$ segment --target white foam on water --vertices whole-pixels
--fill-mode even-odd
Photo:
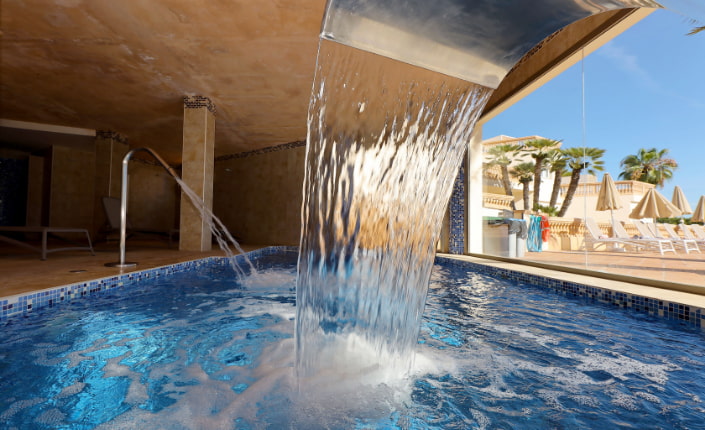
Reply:
[[[571,354],[571,358],[582,361],[576,368],[581,371],[602,370],[619,379],[627,379],[627,375],[632,374],[636,374],[657,384],[662,386],[666,384],[669,379],[669,372],[680,370],[679,367],[671,363],[645,363],[620,354],[614,354],[588,353],[583,355],[579,354]]]
[[[651,393],[640,391],[641,392],[636,392],[635,395],[636,396],[643,399],[655,404],[661,404],[662,402],[660,398]]]
[[[244,298],[238,302],[229,304],[227,309],[238,309],[238,316],[244,319],[258,317],[267,314],[279,317],[281,320],[292,321],[292,323],[284,327],[280,327],[269,325],[267,329],[272,329],[284,331],[289,334],[293,334],[293,322],[296,313],[295,308],[292,304],[273,301],[268,301],[264,302],[260,299]],[[244,306],[244,310],[239,308]]]
[[[608,390],[608,394],[610,395],[612,404],[626,410],[631,411],[636,411],[640,409],[635,397],[631,395],[613,390]]]
[[[478,430],[482,430],[487,429],[491,425],[491,421],[482,411],[475,409],[470,409],[471,414],[476,423]]]
[[[244,420],[252,428],[277,428],[281,424],[292,425],[292,428],[346,428],[355,426],[351,417],[372,421],[387,418],[395,411],[402,410],[410,403],[412,376],[400,376],[397,368],[364,368],[362,373],[352,372],[350,360],[336,360],[326,372],[300,381],[295,377],[295,339],[289,338],[273,342],[264,348],[257,362],[250,368],[229,368],[225,370],[247,376],[253,381],[240,394],[233,390],[234,381],[213,379],[219,374],[208,375],[197,362],[185,367],[181,361],[153,367],[149,374],[152,379],[178,374],[180,380],[196,380],[198,385],[170,386],[164,389],[184,392],[176,398],[177,402],[156,413],[135,407],[98,428],[117,429],[139,428],[145,430],[161,428],[202,429],[232,429],[236,420]],[[442,359],[441,351],[429,351],[416,357],[412,373],[419,375],[435,372],[446,373],[455,370],[452,360]],[[106,376],[128,376],[131,381],[130,391],[137,383],[137,376],[111,360],[106,367]],[[136,404],[142,399],[130,393],[130,402]],[[287,321],[284,325],[293,330],[293,322]]]
[[[593,396],[581,395],[570,395],[569,398],[578,404],[584,406],[592,408],[597,408],[600,404],[599,400]]]
[[[565,410],[559,399],[564,393],[562,391],[548,390],[541,389],[536,391],[537,397],[541,399],[550,407],[555,410]]]
[[[295,285],[296,279],[296,273],[294,270],[286,271],[279,269],[269,269],[265,270],[261,270],[255,273],[250,274],[242,278],[239,282],[239,284],[248,290],[253,290],[257,291],[261,290],[290,292]]]

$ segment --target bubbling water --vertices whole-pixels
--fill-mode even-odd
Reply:
[[[301,244],[298,264],[296,334],[296,363],[298,376],[305,379],[331,370],[354,374],[377,373],[380,368],[393,368],[395,374],[403,375],[411,368],[440,228],[450,193],[474,126],[492,90],[487,88],[322,39],[309,110]]]

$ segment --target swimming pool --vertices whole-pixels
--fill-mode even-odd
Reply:
[[[332,387],[326,374],[311,382],[320,389],[300,391],[293,376],[296,252],[284,252],[252,258],[260,273],[237,282],[231,279],[231,269],[220,258],[200,265],[200,269],[141,279],[137,284],[104,290],[92,300],[74,300],[51,309],[42,309],[24,318],[9,318],[3,327],[3,341],[0,345],[0,421],[8,428],[30,429],[151,428],[223,429],[274,428],[664,428],[687,429],[701,428],[705,405],[705,337],[699,327],[687,326],[646,313],[626,312],[590,299],[567,299],[543,287],[489,276],[456,261],[438,257],[434,270],[413,372],[408,377],[386,378],[384,384],[369,383],[349,391],[340,380]]]

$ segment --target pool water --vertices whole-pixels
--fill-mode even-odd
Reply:
[[[499,280],[458,267],[434,266],[416,357],[411,375],[390,375],[390,369],[372,369],[369,375],[346,375],[342,364],[338,375],[319,375],[302,383],[294,377],[294,336],[296,252],[254,259],[258,274],[236,281],[226,263],[205,271],[176,274],[112,290],[90,300],[79,300],[6,322],[0,350],[0,429],[257,429],[261,428],[444,429],[563,429],[572,428],[696,429],[705,427],[705,336],[697,329],[579,299],[569,299],[534,286]]]

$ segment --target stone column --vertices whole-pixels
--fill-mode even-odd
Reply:
[[[476,124],[472,134],[467,153],[467,168],[466,172],[467,184],[465,188],[466,197],[465,202],[467,206],[466,215],[467,229],[467,252],[472,253],[483,253],[483,170],[482,123]]]
[[[94,210],[93,236],[97,235],[107,223],[107,219],[102,201],[102,197],[109,197],[120,198],[121,194],[122,166],[122,160],[129,150],[128,141],[127,137],[112,131],[97,131],[95,139],[95,165]]]
[[[215,136],[215,106],[208,97],[198,96],[184,96],[184,105],[182,167],[182,179],[204,202],[206,207],[212,211],[213,193],[214,140]],[[211,231],[208,223],[194,206],[186,195],[182,191],[180,210],[180,236],[179,249],[193,251],[209,251],[211,247]]]

